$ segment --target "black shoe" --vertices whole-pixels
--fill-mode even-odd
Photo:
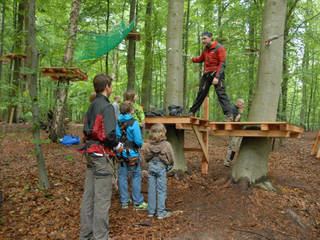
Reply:
[[[224,122],[234,122],[234,117],[231,115],[227,116],[223,121]]]

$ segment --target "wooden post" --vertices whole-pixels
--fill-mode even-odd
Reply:
[[[204,112],[203,117],[205,120],[209,120],[209,97],[206,97],[204,103]],[[203,153],[202,160],[202,173],[204,174],[208,174],[208,160]],[[207,132],[203,132],[203,141],[205,145],[207,152],[208,154],[209,152],[209,144],[208,146],[209,140],[209,131],[205,131]],[[209,157],[209,154],[208,155]]]
[[[320,129],[319,132],[317,136],[314,144],[312,150],[311,155],[314,155],[316,153],[318,144],[319,143],[320,133]]]

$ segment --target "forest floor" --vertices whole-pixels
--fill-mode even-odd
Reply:
[[[201,158],[198,153],[185,153],[192,175],[185,175],[185,179],[181,181],[174,178],[168,178],[167,208],[174,212],[173,217],[161,220],[147,218],[147,211],[134,211],[131,206],[127,209],[121,209],[118,192],[114,191],[110,211],[110,235],[114,240],[141,239],[187,239],[198,240],[291,239],[320,239],[320,160],[310,156],[316,132],[304,133],[301,139],[289,139],[284,141],[284,146],[278,146],[270,156],[269,169],[274,185],[281,191],[271,192],[255,188],[251,189],[246,193],[242,193],[237,185],[225,181],[232,171],[222,166],[226,151],[228,138],[210,137],[210,158],[208,175],[201,175]],[[10,126],[0,125],[0,186],[2,201],[0,212],[0,240],[37,239],[79,239],[79,216],[86,166],[80,154],[76,152],[77,146],[67,147],[61,144],[49,143],[43,144],[51,189],[45,192],[38,189],[37,164],[34,153],[30,125],[20,124]],[[195,136],[190,132],[185,135],[186,147],[195,147]],[[143,176],[142,190],[147,202],[147,177]],[[152,226],[140,226],[147,221]],[[45,131],[41,137],[46,138]]]

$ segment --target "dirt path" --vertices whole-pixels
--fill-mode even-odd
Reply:
[[[285,147],[280,147],[271,154],[269,165],[270,172],[274,183],[281,191],[280,193],[268,192],[258,189],[251,189],[248,194],[242,194],[234,184],[225,184],[223,180],[230,174],[231,170],[222,166],[223,160],[227,145],[227,138],[211,138],[209,173],[206,177],[201,174],[201,160],[197,153],[187,153],[188,165],[192,171],[192,175],[187,175],[184,181],[168,178],[168,192],[167,207],[174,212],[174,217],[165,220],[149,219],[146,212],[134,211],[131,206],[126,210],[120,209],[119,194],[114,191],[110,213],[111,237],[116,240],[137,239],[190,239],[213,240],[272,239],[320,239],[320,161],[309,156],[316,133],[305,133],[301,139],[285,140]],[[4,196],[0,213],[0,239],[78,239],[79,229],[79,211],[83,187],[85,168],[84,159],[75,151],[77,146],[66,147],[58,144],[44,144],[44,149],[49,176],[52,189],[46,192],[37,189],[37,173],[36,162],[31,141],[31,135],[26,126],[22,127],[19,125],[7,132],[5,136],[0,133],[0,190]],[[186,145],[191,146],[196,141],[192,134],[186,134]],[[147,181],[144,177],[142,190],[147,201]],[[151,222],[152,226],[145,226],[135,225],[144,222]]]

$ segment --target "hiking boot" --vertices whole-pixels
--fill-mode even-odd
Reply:
[[[234,119],[232,115],[228,116],[222,121],[225,122],[234,122]]]
[[[230,168],[232,166],[230,165],[231,161],[227,160],[224,161],[224,165],[226,168]]]
[[[148,204],[144,202],[139,205],[135,205],[134,208],[136,210],[147,210],[148,206]]]
[[[172,216],[172,212],[166,211],[162,212],[164,213],[158,214],[157,219],[159,220],[163,220],[161,219],[167,218]]]
[[[122,204],[122,209],[128,209],[128,203],[124,204]]]
[[[122,209],[127,209],[129,205],[132,201],[130,198],[129,201],[126,203],[122,204]]]

